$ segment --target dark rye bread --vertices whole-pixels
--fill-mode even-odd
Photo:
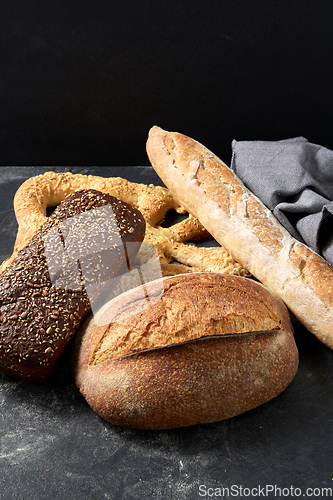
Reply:
[[[76,384],[94,411],[108,421],[116,425],[145,429],[167,429],[222,420],[259,406],[281,393],[293,379],[298,367],[298,353],[288,312],[284,304],[269,293],[261,284],[247,278],[216,273],[195,273],[165,278],[122,294],[109,302],[93,317],[89,317],[79,330],[74,340],[72,365]],[[148,291],[149,302],[145,297]]]
[[[42,382],[49,377],[54,365],[68,341],[91,310],[91,299],[96,300],[98,296],[105,293],[105,283],[122,270],[131,254],[137,252],[145,234],[145,222],[140,212],[124,202],[107,194],[94,190],[82,190],[69,195],[54,211],[27,246],[23,248],[9,266],[0,275],[0,369],[5,372],[27,382]],[[87,286],[92,287],[91,295],[87,293]]]

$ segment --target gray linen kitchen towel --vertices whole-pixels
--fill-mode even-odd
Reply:
[[[233,141],[231,167],[245,185],[249,189],[271,210],[282,225],[297,239],[303,242],[333,265],[333,151],[321,146],[309,142],[303,137],[279,141]]]

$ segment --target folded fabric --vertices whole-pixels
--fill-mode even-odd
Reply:
[[[309,142],[303,136],[292,139],[280,141],[233,141],[231,167],[244,184],[271,210],[282,225],[297,239],[303,242],[333,265],[333,151],[321,146]]]

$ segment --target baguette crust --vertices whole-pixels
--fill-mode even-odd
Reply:
[[[169,189],[184,207],[198,219],[209,232],[243,267],[247,269],[274,294],[282,299],[296,318],[300,321],[328,347],[333,348],[333,269],[324,259],[296,240],[283,228],[268,209],[247,189],[230,168],[205,147],[196,141],[179,133],[167,132],[158,127],[153,127],[150,131],[147,143],[148,156],[155,170]]]
[[[195,273],[165,278],[149,285],[149,305],[143,295],[141,286],[114,299],[94,317],[90,317],[79,331],[75,339],[73,353],[73,371],[76,383],[89,404],[100,416],[114,424],[130,427],[150,429],[165,429],[215,421],[231,417],[255,407],[277,396],[290,383],[296,372],[298,364],[298,354],[288,313],[283,303],[274,297],[260,284],[246,278],[215,273]]]

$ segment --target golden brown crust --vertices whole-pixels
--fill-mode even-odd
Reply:
[[[91,406],[100,416],[117,425],[150,429],[171,428],[215,421],[233,416],[255,407],[278,395],[291,381],[297,371],[298,355],[288,314],[284,304],[273,297],[259,284],[246,278],[227,276],[214,273],[200,273],[163,279],[164,294],[142,310],[138,289],[110,302],[99,317],[89,318],[76,336],[73,353],[73,371],[77,385]],[[158,295],[161,283],[155,282],[150,296]],[[106,318],[111,322],[98,327],[98,322]]]
[[[46,220],[46,208],[50,206],[57,206],[69,194],[82,189],[93,189],[110,194],[132,205],[143,213],[145,220],[153,226],[159,222],[170,208],[183,211],[182,207],[176,201],[168,190],[159,186],[132,183],[119,177],[104,178],[104,177],[80,174],[47,172],[38,176],[30,178],[19,187],[14,199],[14,208],[17,221],[20,227],[27,225],[27,218],[32,225],[33,231]]]
[[[333,349],[333,295],[332,290],[333,270],[325,260],[297,241],[281,226],[269,210],[252,194],[223,162],[198,142],[179,133],[167,132],[157,127],[152,127],[147,143],[147,153],[154,168],[165,184],[188,211],[194,215],[217,241],[231,254],[234,259],[247,269],[273,293],[281,298],[297,318],[326,345]]]
[[[166,348],[143,352],[98,366],[86,373],[87,367],[80,367],[81,373],[78,382],[81,386],[82,393],[92,408],[103,418],[116,425],[144,429],[168,429],[212,422],[232,417],[254,408],[272,399],[282,392],[294,377],[297,367],[297,357],[293,338],[284,332],[271,331],[230,337],[204,339]]]
[[[310,286],[308,287],[315,289],[317,295],[322,302],[326,302],[329,304],[333,304],[333,284],[332,267],[323,259],[313,252],[306,246],[296,242],[291,249],[290,254],[290,259],[301,271],[302,280]]]
[[[57,205],[69,194],[82,189],[90,188],[112,195],[140,210],[146,221],[146,241],[155,245],[161,261],[163,275],[201,271],[205,269],[203,259],[210,265],[207,270],[215,269],[220,272],[244,275],[249,274],[229,254],[224,248],[217,248],[211,251],[198,249],[197,256],[193,254],[193,248],[189,253],[184,242],[206,236],[207,232],[195,217],[190,216],[179,223],[167,228],[160,226],[168,210],[173,209],[180,213],[185,213],[184,209],[168,190],[162,187],[131,182],[119,177],[106,178],[80,174],[49,172],[29,179],[21,185],[15,196],[14,203],[14,209],[19,227],[13,255],[0,266],[0,273],[6,268],[21,248],[28,243],[37,230],[47,219],[46,211],[48,207]],[[174,242],[182,242],[175,257],[168,249],[174,246]],[[169,263],[174,259],[183,265],[176,266]],[[202,263],[197,268],[198,256]]]
[[[89,364],[93,365],[134,352],[188,341],[211,335],[223,335],[253,331],[280,329],[291,333],[292,329],[287,311],[281,302],[277,300],[260,284],[246,278],[212,273],[194,273],[184,276],[178,276],[156,281],[147,286],[150,307],[141,287],[115,298],[103,308],[104,314],[100,312],[96,318],[92,320],[96,325],[95,336],[99,339],[89,357]]]
[[[182,134],[164,131],[157,127],[152,127],[147,143],[147,152],[152,165],[166,185],[172,186],[170,190],[181,202],[186,209],[198,202],[197,210],[201,215],[200,206],[203,202],[195,197],[194,189],[198,189],[205,198],[215,203],[226,215],[228,219],[238,218],[242,215],[246,218],[248,227],[264,245],[270,248],[270,252],[278,252],[281,248],[281,241],[284,237],[281,228],[275,222],[274,218],[269,216],[269,212],[258,199],[253,196],[249,191],[244,191],[244,187],[225,163],[198,142]],[[176,169],[181,176],[174,177]],[[192,216],[196,212],[191,210]],[[206,218],[211,217],[208,212]]]

